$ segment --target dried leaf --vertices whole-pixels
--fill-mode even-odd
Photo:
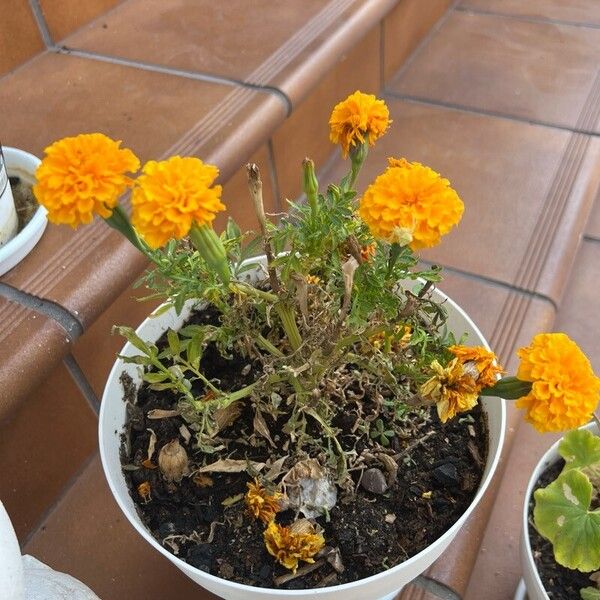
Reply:
[[[153,409],[148,412],[147,417],[152,420],[159,419],[175,417],[180,415],[180,412],[177,410],[173,410]]]
[[[263,416],[259,409],[257,407],[255,414],[253,424],[254,430],[267,440],[271,444],[272,448],[276,446],[271,437],[269,429]]]
[[[192,436],[189,430],[185,424],[182,424],[179,429],[180,434],[184,440],[186,444],[189,444],[189,442]]]
[[[237,401],[224,408],[218,410],[214,414],[214,420],[216,424],[216,429],[215,434],[225,429],[234,423],[241,413],[242,407]]]
[[[227,498],[221,502],[222,506],[228,507],[233,505],[242,500],[243,499],[245,494],[241,493]]]
[[[155,464],[149,459],[146,459],[141,463],[144,468],[151,469],[156,469],[158,466]]]
[[[254,462],[245,460],[223,459],[197,469],[196,473],[208,473],[212,472],[231,473],[238,473],[246,471],[249,466],[259,472],[266,466],[265,463]]]
[[[148,445],[147,454],[147,461],[150,462],[154,453],[156,445],[157,439],[157,437],[155,433],[152,429],[148,429],[146,430],[150,432],[150,437]]]
[[[272,463],[269,467],[267,472],[265,473],[264,478],[268,481],[272,482],[276,480],[282,472],[284,463],[288,457],[288,454]]]
[[[192,479],[195,484],[200,487],[213,487],[213,481],[211,477],[207,475],[200,473],[196,473]]]

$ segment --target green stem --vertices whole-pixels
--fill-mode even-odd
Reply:
[[[483,388],[480,392],[480,396],[494,396],[509,400],[515,400],[527,395],[532,390],[532,383],[520,380],[516,377],[504,377],[491,387]]]
[[[386,278],[388,278],[392,275],[394,267],[400,255],[402,248],[398,243],[392,243],[391,245],[389,257],[387,273]]]
[[[358,147],[351,152],[351,163],[350,180],[349,178],[347,189],[352,189],[357,179],[368,153],[369,146],[368,139],[368,135],[367,135],[364,142]]]
[[[256,339],[256,344],[274,356],[281,358],[285,355],[268,340],[261,335],[258,335]]]
[[[112,228],[118,231],[136,247],[141,252],[151,259],[149,248],[147,246],[140,238],[131,224],[125,210],[118,203],[113,209],[113,211],[110,217],[104,219],[107,224]]]
[[[237,281],[230,284],[230,290],[235,293],[244,294],[258,298],[266,301],[272,303],[276,303],[280,298],[275,294],[258,289],[244,282]]]
[[[283,328],[289,341],[293,351],[297,351],[300,347],[302,343],[302,338],[296,323],[295,313],[291,306],[283,302],[279,302],[275,305],[275,309],[281,320]]]
[[[230,282],[230,272],[229,265],[225,249],[219,237],[214,230],[211,225],[200,225],[194,224],[190,230],[189,236],[194,246],[208,265],[219,277],[225,286],[228,286]]]

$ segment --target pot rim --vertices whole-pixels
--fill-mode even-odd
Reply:
[[[532,552],[529,531],[529,504],[536,484],[540,476],[553,464],[560,458],[558,451],[558,447],[564,436],[558,440],[545,452],[536,465],[530,477],[525,493],[522,514],[522,548],[525,554],[525,559],[531,568],[530,571],[533,575],[534,581],[538,588],[543,591],[545,598],[549,600],[548,596],[539,574]],[[577,429],[598,429],[593,421]]]
[[[26,226],[0,248],[0,274],[4,272],[1,265],[5,262],[9,264],[8,271],[25,258],[37,243],[45,230],[48,221],[46,208],[39,205],[34,214]],[[3,146],[6,163],[6,168],[9,176],[19,176],[33,184],[35,180],[34,174],[35,170],[40,163],[40,159],[34,155],[21,149],[8,146]],[[15,158],[31,165],[32,172],[25,167],[15,167],[11,165]],[[19,257],[15,264],[11,264],[15,256]],[[22,251],[30,244],[30,249]]]
[[[103,470],[114,498],[127,519],[137,532],[159,552],[185,573],[189,570],[195,571],[203,578],[220,585],[224,584],[237,591],[261,595],[267,597],[279,594],[287,597],[302,596],[309,592],[315,597],[336,592],[348,592],[366,585],[376,580],[408,568],[419,561],[430,548],[454,537],[474,510],[487,490],[495,473],[503,449],[506,425],[506,400],[495,398],[500,404],[500,422],[498,444],[494,456],[488,454],[486,465],[489,469],[469,506],[456,522],[432,543],[415,555],[391,568],[365,578],[343,584],[321,588],[310,588],[295,590],[284,590],[277,588],[258,587],[231,581],[211,574],[193,566],[172,553],[162,546],[131,510],[122,499],[115,486],[115,476],[122,477],[121,469],[116,475],[110,468],[103,441],[111,433],[105,427],[105,416],[110,398],[107,385],[103,394],[99,416],[99,448]],[[454,308],[482,340],[486,348],[490,349],[487,341],[479,329],[464,310],[436,286],[434,293],[439,294],[441,300]],[[123,369],[122,359],[117,359],[114,363],[106,382],[119,376]],[[152,313],[138,328],[142,327],[152,318]],[[122,349],[121,354],[131,343],[127,342]]]

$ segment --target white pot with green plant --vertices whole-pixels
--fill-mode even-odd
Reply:
[[[563,333],[537,334],[530,346],[519,351],[521,361],[518,376],[531,382],[532,390],[517,403],[526,410],[526,419],[540,432],[567,431],[566,435],[549,449],[539,461],[531,476],[525,493],[522,517],[521,557],[524,584],[519,585],[515,599],[546,600],[568,598],[583,600],[600,600],[600,510],[598,502],[600,487],[600,432],[595,411],[600,400],[600,379],[594,374],[590,362],[573,340]]]
[[[479,502],[495,470],[502,445],[505,417],[504,399],[522,398],[531,392],[532,382],[514,377],[499,379],[502,368],[469,316],[434,286],[441,279],[438,268],[419,270],[416,250],[435,245],[460,221],[464,205],[447,180],[421,164],[391,158],[388,167],[357,200],[354,185],[369,148],[386,130],[390,119],[384,102],[358,91],[335,107],[330,122],[332,140],[350,157],[348,175],[321,193],[311,160],[302,163],[306,204],[291,204],[289,213],[275,224],[264,211],[258,166],[248,164],[249,194],[259,225],[259,234],[244,234],[231,219],[221,236],[211,226],[216,213],[224,209],[216,168],[192,157],[147,162],[137,179],[127,177],[141,166],[134,154],[100,133],[68,138],[51,146],[37,174],[36,192],[51,221],[78,225],[98,214],[143,252],[153,266],[142,279],[151,296],[167,300],[138,330],[116,328],[128,341],[109,375],[100,413],[100,452],[109,487],[127,518],[144,539],[197,583],[228,600],[279,598],[389,599],[439,557]],[[132,188],[130,218],[118,200],[127,188]],[[90,194],[76,194],[81,179]]]

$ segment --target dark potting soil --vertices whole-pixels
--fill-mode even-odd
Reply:
[[[338,502],[327,517],[318,518],[327,546],[339,549],[344,569],[340,574],[325,559],[317,559],[316,569],[284,583],[273,580],[291,572],[278,564],[265,548],[263,540],[264,524],[246,514],[243,498],[251,477],[245,473],[210,473],[199,482],[187,476],[178,484],[166,483],[153,464],[142,465],[147,456],[151,428],[156,434],[156,456],[163,445],[177,438],[186,449],[191,463],[211,462],[223,457],[263,462],[274,452],[268,446],[252,447],[247,440],[253,429],[253,411],[248,402],[229,430],[226,454],[209,459],[193,446],[194,438],[187,445],[180,430],[185,421],[179,416],[155,420],[147,419],[148,410],[173,408],[176,398],[170,393],[149,390],[144,384],[137,392],[125,375],[122,379],[128,404],[128,423],[122,452],[123,472],[141,518],[155,537],[169,550],[193,566],[229,580],[256,586],[298,589],[341,584],[371,576],[398,564],[421,551],[437,539],[457,521],[470,504],[480,483],[487,455],[488,427],[480,406],[442,425],[433,409],[426,425],[413,439],[392,438],[390,447],[399,467],[396,482],[383,494],[372,494],[359,485],[360,471],[353,473],[356,494],[338,496]],[[209,379],[218,375],[222,389],[238,389],[253,382],[255,375],[244,359],[237,357],[226,360],[209,344],[202,358],[203,372]],[[343,432],[339,436],[342,446],[353,422],[345,423],[343,417],[333,424]],[[277,514],[277,521],[285,525],[294,519],[294,513],[289,510]],[[138,485],[150,483],[150,495],[144,501],[138,491]],[[269,421],[271,433],[279,431],[283,423]],[[272,437],[276,446],[283,444],[276,432]],[[192,321],[207,320],[199,312]],[[278,457],[287,454],[279,447]],[[346,451],[353,445],[347,440]]]
[[[529,505],[529,535],[532,552],[539,576],[550,599],[555,600],[580,599],[580,589],[587,587],[593,587],[594,583],[589,578],[590,573],[583,573],[579,571],[568,569],[560,565],[554,560],[552,544],[538,533],[533,524],[533,515],[534,503],[532,495]],[[564,461],[561,459],[552,465],[541,475],[536,484],[535,489],[546,487],[557,478],[564,466]]]
[[[39,206],[32,192],[32,186],[17,176],[10,176],[9,179],[14,200],[18,219],[18,231],[20,232],[29,222]]]

